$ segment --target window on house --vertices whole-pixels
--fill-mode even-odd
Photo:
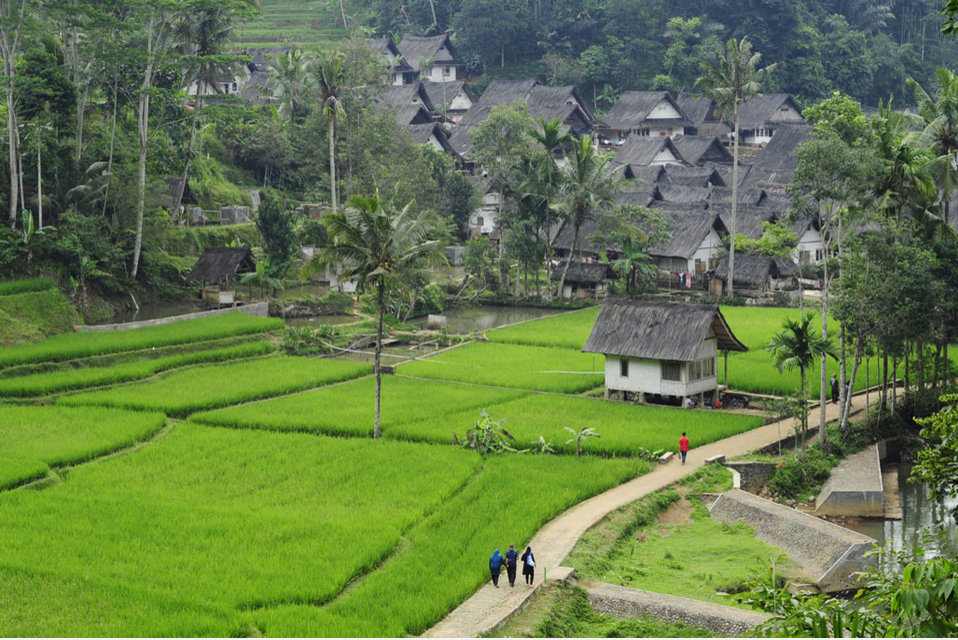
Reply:
[[[624,358],[620,360],[620,377],[626,378],[629,377],[629,361]]]
[[[817,262],[821,261],[823,257],[822,253],[823,253],[821,249],[817,249],[815,252],[815,258]]]
[[[451,67],[445,66],[442,69],[442,75],[445,76],[449,76],[451,71]]]
[[[481,215],[476,218],[476,226],[480,227],[484,226],[484,219]]]
[[[661,366],[662,373],[661,374],[662,379],[666,381],[681,381],[681,365],[679,362],[671,361],[662,361]]]

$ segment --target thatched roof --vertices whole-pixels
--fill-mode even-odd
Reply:
[[[679,186],[702,187],[724,187],[726,184],[720,172],[713,166],[690,167],[674,164],[662,166],[665,174],[665,180],[670,184]]]
[[[274,84],[269,71],[254,71],[246,81],[240,95],[244,102],[251,105],[258,105],[269,104],[272,100]]]
[[[635,358],[687,362],[696,361],[702,343],[708,336],[710,329],[715,333],[720,351],[748,351],[747,347],[735,337],[718,307],[714,305],[699,305],[621,300],[606,300],[603,305],[583,352]]]
[[[639,128],[654,120],[649,116],[660,102],[668,102],[680,115],[683,111],[666,91],[625,91],[619,98],[603,119],[603,123],[610,129],[618,131],[625,131],[635,128]],[[689,120],[683,116],[677,119],[668,119],[667,122],[681,126],[691,125]]]
[[[394,85],[388,87],[382,95],[381,101],[392,109],[399,109],[409,106],[421,106],[428,111],[435,111],[434,106],[423,86],[424,83],[417,81],[412,83],[400,86]]]
[[[593,285],[601,284],[610,280],[615,276],[609,264],[599,263],[588,263],[572,262],[569,266],[565,281],[567,284],[589,285]],[[557,282],[561,279],[562,273],[565,268],[565,262],[561,262],[550,274],[550,281]]]
[[[675,102],[679,107],[681,113],[686,116],[692,125],[696,127],[700,127],[706,123],[724,124],[724,120],[715,102],[708,97],[683,92],[677,94],[674,98]]]
[[[167,208],[172,207],[176,197],[178,190],[183,183],[183,178],[176,178],[168,177],[163,179],[165,189],[160,198],[160,203],[162,207]],[[194,205],[198,204],[187,180],[183,190],[181,205]]]
[[[190,275],[190,280],[202,283],[212,283],[229,282],[238,275],[256,271],[251,249],[242,247],[207,247],[195,265]]]
[[[415,71],[409,65],[403,57],[398,47],[391,38],[382,38],[380,39],[366,39],[366,44],[375,52],[381,55],[390,66],[393,73],[405,74]]]
[[[395,114],[397,123],[402,126],[428,124],[433,122],[432,117],[424,107],[420,105],[406,105],[392,110]]]
[[[624,165],[629,167],[634,180],[636,184],[645,184],[652,185],[661,182],[669,182],[666,173],[666,166],[677,167],[680,165],[648,165],[644,166],[636,165]]]
[[[663,136],[648,136],[630,135],[619,149],[615,158],[616,163],[644,166],[651,165],[657,156],[664,151],[669,151],[675,158],[677,163],[683,163],[682,156],[669,137]]]
[[[671,240],[663,246],[650,248],[648,252],[651,256],[657,257],[690,259],[703,244],[714,227],[718,226],[724,232],[724,228],[715,215],[703,210],[693,211],[671,210],[654,207],[660,211],[669,223],[669,231],[671,235]]]
[[[803,124],[781,124],[776,126],[774,134],[764,149],[754,158],[752,165],[754,169],[760,169],[768,175],[778,175],[780,178],[779,182],[789,183],[797,165],[797,160],[794,153],[797,146],[808,139],[811,133],[811,127]]]
[[[440,145],[443,151],[457,157],[458,155],[450,143],[446,132],[438,123],[435,123],[408,125],[404,128],[409,131],[414,143],[419,144],[433,144],[433,138]]]
[[[447,34],[429,37],[406,36],[396,45],[404,59],[414,71],[421,71],[421,62],[425,59],[431,60],[436,65],[448,66],[462,64]],[[450,55],[445,55],[440,50],[443,46]]]
[[[712,189],[707,187],[693,187],[673,185],[660,185],[658,189],[659,197],[663,201],[681,204],[689,204],[708,205],[712,193]]]
[[[693,165],[700,165],[706,162],[729,164],[733,163],[733,157],[717,137],[701,136],[688,136],[679,134],[672,137],[672,141],[685,161]]]
[[[468,97],[471,103],[475,103],[476,100],[469,86],[462,80],[450,82],[431,82],[421,83],[435,111],[441,111],[442,104],[451,104],[454,98],[461,93]]]
[[[734,286],[739,287],[760,288],[765,286],[772,277],[777,279],[795,277],[799,277],[798,266],[791,259],[759,255],[737,254],[735,261]],[[724,282],[728,276],[728,256],[724,256],[717,264],[714,276]]]
[[[270,64],[273,59],[279,56],[284,56],[289,54],[292,49],[287,46],[282,47],[268,47],[246,48],[245,55],[249,56],[252,64],[255,70],[267,71]]]
[[[556,107],[564,105],[577,105],[590,124],[597,124],[597,120],[585,101],[574,85],[555,87],[548,87],[537,83],[530,91],[527,98],[531,113],[534,118],[539,118],[536,114],[540,107]]]
[[[790,107],[800,114],[801,110],[789,94],[778,93],[776,94],[764,94],[750,96],[742,105],[739,112],[739,128],[744,131],[765,126],[775,121],[780,109],[786,106]],[[776,126],[774,135],[778,135],[778,131]]]

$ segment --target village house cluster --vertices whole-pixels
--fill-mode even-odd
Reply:
[[[619,196],[620,202],[658,209],[670,224],[671,242],[650,251],[662,275],[660,286],[693,288],[719,295],[727,288],[727,259],[723,259],[721,236],[729,234],[732,196],[732,126],[713,101],[698,95],[660,91],[626,91],[602,119],[597,118],[574,86],[550,87],[534,79],[494,79],[477,100],[464,78],[464,65],[447,34],[430,37],[406,36],[399,44],[388,38],[366,40],[369,47],[384,59],[386,88],[381,99],[395,114],[398,123],[419,144],[429,144],[452,157],[463,171],[473,176],[483,195],[482,205],[470,216],[470,233],[497,239],[496,219],[500,212],[499,193],[490,189],[470,157],[472,138],[469,133],[487,118],[494,106],[524,100],[534,121],[560,119],[563,133],[591,137],[603,151],[615,154],[615,164],[630,183]],[[811,132],[793,98],[786,93],[751,96],[740,110],[741,149],[736,232],[754,240],[763,234],[763,223],[786,223],[798,238],[792,260],[748,255],[737,256],[734,286],[740,296],[765,297],[778,293],[796,295],[801,265],[814,265],[822,259],[822,239],[817,219],[787,217],[792,200],[785,190],[797,166],[793,151]],[[611,269],[599,262],[599,252],[614,253],[614,248],[593,246],[588,237],[597,230],[591,221],[580,232],[580,246],[585,263],[571,265],[566,280],[565,298],[602,295],[612,277]],[[250,104],[270,101],[269,58],[289,52],[286,48],[247,50],[250,60],[234,77],[225,78],[216,93],[236,94]],[[571,225],[560,225],[550,231],[558,259],[569,259],[573,237]]]

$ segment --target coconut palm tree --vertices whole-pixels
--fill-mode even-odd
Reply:
[[[335,156],[335,149],[337,125],[337,120],[340,115],[344,115],[343,99],[347,90],[346,81],[345,56],[340,52],[318,59],[312,69],[315,94],[321,106],[323,113],[329,120],[329,152],[331,201],[333,214],[337,212],[338,205]]]
[[[798,368],[801,375],[801,397],[803,405],[801,416],[803,439],[803,445],[808,426],[807,395],[807,381],[806,372],[817,360],[828,356],[838,361],[838,354],[831,337],[826,339],[819,335],[811,326],[812,317],[808,315],[798,321],[787,317],[783,324],[783,330],[772,338],[767,347],[773,358],[774,363],[781,372]],[[822,426],[819,433],[820,442],[823,446],[825,442],[825,430]],[[825,402],[824,396],[820,401]]]
[[[958,119],[958,78],[953,71],[938,67],[933,78],[934,89],[932,94],[927,93],[914,79],[910,78],[906,82],[912,90],[924,125],[922,135],[930,144],[932,152],[939,159],[936,163],[939,176],[939,186],[943,193],[943,209],[945,226],[949,223],[951,197],[958,185]]]
[[[309,77],[307,61],[300,50],[292,49],[287,53],[275,56],[269,62],[270,76],[275,84],[275,92],[280,101],[279,110],[286,117],[289,124],[294,123],[298,115],[304,113],[308,104],[309,82]]]
[[[402,279],[423,268],[432,260],[437,259],[442,249],[441,241],[432,239],[443,227],[442,220],[432,212],[415,210],[411,202],[397,212],[393,210],[377,196],[372,197],[354,196],[349,199],[343,212],[329,214],[324,218],[331,244],[306,267],[308,272],[324,272],[329,265],[339,268],[341,279],[356,278],[359,291],[375,290],[377,307],[377,327],[375,353],[375,422],[373,438],[381,437],[381,361],[383,326],[386,305],[390,292]]]
[[[731,115],[733,119],[733,169],[731,215],[729,234],[730,238],[728,288],[728,297],[734,297],[733,284],[737,206],[739,151],[739,116],[741,107],[749,96],[759,94],[762,83],[775,68],[775,63],[759,70],[761,54],[753,53],[746,36],[739,41],[731,39],[727,42],[725,55],[720,55],[716,63],[703,63],[704,75],[696,80],[696,86],[701,87],[705,96],[713,100],[725,115]]]
[[[560,183],[558,199],[554,205],[555,209],[569,220],[573,226],[573,241],[570,255],[565,264],[559,283],[558,291],[561,297],[569,265],[579,252],[578,242],[581,228],[589,220],[593,219],[604,210],[614,205],[615,199],[622,187],[624,179],[610,163],[611,157],[599,154],[592,145],[590,137],[584,136],[574,142],[571,154],[566,156],[567,164],[560,168]]]

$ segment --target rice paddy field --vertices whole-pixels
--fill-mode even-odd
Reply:
[[[330,44],[348,36],[349,31],[343,27],[339,3],[326,0],[260,0],[262,14],[238,28],[232,40],[235,48],[292,46],[307,49]],[[356,2],[345,1],[345,8],[350,27],[358,23],[363,16]]]
[[[692,432],[697,446],[756,427],[760,421],[747,416],[631,405],[580,396],[602,386],[603,358],[581,353],[575,343],[590,330],[595,310],[542,320],[543,330],[520,324],[485,343],[471,343],[407,365],[382,379],[382,440],[372,440],[374,384],[370,366],[349,361],[269,355],[271,321],[225,316],[218,322],[193,321],[123,332],[64,336],[0,353],[0,590],[0,636],[412,636],[426,631],[488,580],[487,559],[493,548],[525,543],[545,523],[578,502],[651,470],[636,454],[639,449],[672,449],[681,429]],[[453,431],[462,438],[484,409],[516,436],[521,449],[540,436],[554,441],[556,455],[482,455],[451,444]],[[565,428],[594,428],[602,437],[588,440],[583,457],[572,455]]]

